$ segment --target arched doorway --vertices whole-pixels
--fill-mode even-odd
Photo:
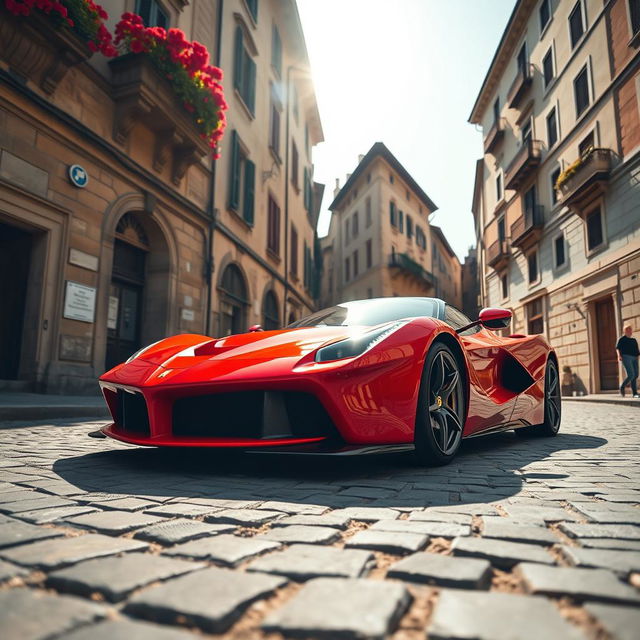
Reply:
[[[247,287],[242,273],[237,265],[233,264],[229,264],[225,269],[222,275],[220,286],[220,335],[224,336],[239,333],[247,331],[246,310],[249,304],[247,292]]]
[[[280,324],[278,310],[278,302],[275,293],[271,290],[266,292],[263,303],[263,321],[262,326],[264,330],[274,330],[279,329]]]
[[[105,366],[109,369],[124,361],[141,346],[142,317],[147,257],[150,248],[148,237],[142,225],[132,213],[126,213],[119,221],[115,232],[112,274],[109,295],[107,322],[107,342]]]

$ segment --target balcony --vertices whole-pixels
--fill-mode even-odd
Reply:
[[[542,145],[541,141],[528,139],[523,145],[507,168],[505,174],[505,188],[517,190],[537,169],[541,160],[541,149]]]
[[[526,210],[511,226],[511,242],[513,246],[517,246],[522,248],[537,243],[541,236],[544,223],[544,208],[540,205],[534,205]]]
[[[587,205],[607,190],[614,153],[611,149],[599,148],[592,148],[586,152],[576,161],[569,166],[560,176],[556,185],[556,189],[560,196],[562,204],[569,206],[578,213]]]
[[[158,72],[145,54],[127,54],[109,62],[112,72],[113,97],[116,105],[113,134],[114,139],[121,144],[125,143],[134,125],[139,122],[154,132],[153,166],[156,171],[161,172],[168,160],[171,160],[171,178],[174,185],[179,185],[188,167],[199,161],[208,151],[208,144],[202,137],[192,115],[186,111],[175,95],[171,86]]]
[[[487,263],[497,271],[506,266],[510,258],[510,253],[509,246],[506,239],[499,239],[487,247]]]
[[[3,1],[0,5],[0,58],[7,63],[10,69],[26,80],[30,80],[48,94],[53,94],[59,84],[70,68],[87,60],[93,53],[73,30],[63,25],[56,29],[51,18],[35,10],[28,18],[14,16],[7,10]]]
[[[527,93],[532,83],[534,68],[532,64],[528,64],[523,68],[519,68],[515,78],[507,94],[507,103],[510,108],[517,108]]]
[[[500,118],[494,122],[487,135],[484,140],[484,153],[490,153],[503,139],[506,126],[506,121],[504,118]]]
[[[416,262],[406,253],[393,253],[390,257],[388,268],[394,268],[414,276],[424,284],[430,287],[436,287],[436,278],[432,273],[424,269],[420,264]]]

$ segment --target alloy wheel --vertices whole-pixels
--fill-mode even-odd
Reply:
[[[462,415],[464,406],[462,381],[456,361],[448,351],[441,349],[433,360],[429,374],[429,396],[428,416],[435,443],[442,454],[449,455],[456,450],[462,434],[464,416]]]
[[[555,431],[559,429],[561,417],[561,411],[560,388],[557,368],[554,364],[550,362],[547,369],[545,384],[545,412],[546,424]]]

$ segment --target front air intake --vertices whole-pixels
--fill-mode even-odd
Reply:
[[[141,393],[126,391],[122,389],[117,389],[117,397],[115,423],[117,427],[124,431],[141,435],[150,435],[150,430],[147,406],[144,398]]]
[[[282,391],[266,391],[258,390],[210,394],[179,399],[174,402],[172,420],[173,436],[181,437],[262,439],[323,437],[337,439],[337,432],[328,414],[320,402],[314,395],[302,392]]]

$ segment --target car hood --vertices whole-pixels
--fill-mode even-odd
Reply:
[[[190,367],[206,360],[211,362],[237,360],[267,361],[283,358],[301,358],[325,344],[350,337],[371,330],[371,327],[318,327],[254,332],[213,339],[202,337],[202,341],[189,347],[180,346],[169,349],[152,349],[139,355],[139,359],[158,365],[175,369]]]

